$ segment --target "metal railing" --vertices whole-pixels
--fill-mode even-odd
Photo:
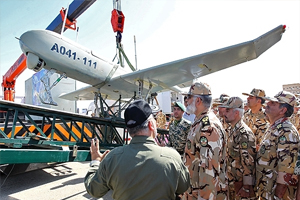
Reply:
[[[5,101],[0,101],[0,112],[5,117],[0,124],[0,151],[1,157],[0,164],[17,163],[46,162],[56,162],[81,161],[90,160],[89,150],[91,138],[99,138],[101,150],[111,149],[117,146],[127,144],[128,136],[125,125],[124,120],[116,118],[112,119],[95,118],[83,115],[35,106]]]

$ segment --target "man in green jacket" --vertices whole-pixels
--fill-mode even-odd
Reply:
[[[94,197],[99,198],[105,195],[109,190],[113,190],[112,198],[120,200],[134,200],[138,199],[145,200],[161,199],[159,200],[175,199],[177,194],[182,194],[189,186],[189,172],[182,162],[179,154],[174,149],[167,147],[161,147],[156,144],[154,139],[157,135],[156,126],[156,122],[152,114],[149,104],[142,100],[137,100],[128,106],[125,112],[125,122],[129,133],[132,138],[131,143],[121,147],[117,147],[110,152],[106,151],[103,155],[99,151],[99,140],[93,140],[91,144],[91,156],[92,158],[91,167],[86,176],[84,181],[87,192]]]

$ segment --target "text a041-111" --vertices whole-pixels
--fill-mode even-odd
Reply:
[[[77,55],[75,51],[71,52],[73,51],[71,49],[67,50],[64,46],[61,45],[59,48],[59,45],[56,43],[55,42],[51,49],[51,51],[54,51],[58,53],[58,54],[65,55],[71,59],[76,60],[81,60],[80,58],[75,55]],[[88,60],[87,56],[86,58],[85,56],[83,59],[82,57],[83,63],[84,65],[88,65],[89,67],[93,67],[95,70],[97,67],[97,62],[93,62],[92,60]]]

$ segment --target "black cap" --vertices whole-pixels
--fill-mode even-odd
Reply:
[[[129,128],[133,128],[139,125],[140,125],[147,120],[150,115],[152,114],[152,110],[148,103],[143,100],[136,100],[127,107],[124,114],[125,118],[125,122],[127,127]]]

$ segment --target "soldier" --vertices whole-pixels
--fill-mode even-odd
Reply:
[[[187,96],[188,101],[187,112],[196,114],[195,120],[191,127],[187,140],[184,157],[184,163],[189,169],[191,180],[191,188],[185,192],[182,199],[218,199],[223,200],[227,198],[226,171],[226,165],[225,161],[226,153],[226,135],[221,123],[211,110],[212,99],[210,87],[206,83],[197,82],[191,86]]]
[[[229,200],[242,199],[255,199],[254,185],[255,179],[255,169],[256,147],[255,137],[253,133],[249,127],[244,123],[242,119],[244,112],[244,104],[242,99],[238,97],[231,97],[227,102],[227,103],[219,106],[225,108],[224,116],[226,122],[231,124],[231,129],[228,135],[227,146],[227,153],[228,157],[227,164],[227,168],[229,196]]]
[[[249,107],[248,111],[244,113],[244,121],[246,124],[252,131],[256,137],[257,147],[257,149],[263,137],[265,132],[269,125],[262,105],[263,105],[265,101],[263,98],[264,96],[265,98],[265,94],[264,90],[260,89],[256,89],[254,88],[251,92],[250,94],[246,93],[242,93],[243,95],[247,95],[248,96],[247,101],[247,106]]]
[[[166,129],[166,115],[161,111],[163,110],[159,110],[159,111],[156,115],[156,122],[157,128],[164,129]],[[167,137],[164,137],[167,135],[160,134],[158,133],[155,139],[155,140],[159,146],[164,146],[169,142]]]
[[[219,103],[219,98],[214,99],[211,101],[213,101],[212,104],[211,109],[218,118],[218,106],[220,102]]]
[[[249,109],[248,104],[247,106],[247,101],[248,100],[244,101],[244,113],[248,111]],[[262,104],[262,106],[263,106],[263,105]]]
[[[296,190],[297,180],[295,178],[294,171],[297,158],[299,136],[293,124],[289,121],[289,117],[293,114],[293,108],[296,104],[296,97],[291,93],[285,91],[281,91],[272,98],[263,98],[267,101],[267,105],[265,111],[270,122],[270,126],[267,130],[257,153],[256,166],[256,180],[257,194],[260,199],[294,199]]]
[[[156,116],[157,128],[165,129],[166,121],[166,116],[162,111],[161,109],[157,114]]]
[[[294,107],[294,111],[291,117],[290,118],[291,123],[295,126],[298,131],[300,130],[300,123],[299,125],[300,121],[300,115],[299,111],[300,105],[299,100],[298,98],[297,105]]]
[[[170,124],[174,121],[175,117],[174,119],[174,115],[172,111],[169,117],[167,129],[169,129]]]
[[[170,124],[169,131],[170,142],[170,146],[177,150],[180,155],[183,156],[184,150],[186,143],[187,136],[191,126],[190,122],[184,119],[183,118],[183,114],[185,111],[185,106],[180,102],[175,102],[173,107],[173,111],[175,120]]]
[[[129,145],[114,148],[111,152],[107,150],[103,155],[99,150],[99,140],[92,140],[90,149],[92,161],[88,172],[85,177],[84,181],[87,192],[95,198],[99,198],[103,196],[111,189],[113,199],[124,200],[137,200],[170,199],[175,200],[177,195],[183,193],[189,186],[189,172],[182,162],[180,155],[174,149],[166,147],[160,147],[155,143],[154,139],[157,133],[156,127],[156,123],[153,117],[151,108],[148,103],[142,100],[137,100],[130,104],[126,109],[124,113],[126,127],[132,139]]]
[[[226,109],[220,105],[225,105],[227,102],[229,98],[229,96],[225,94],[221,94],[220,97],[220,99],[215,103],[218,104],[218,114],[217,116],[222,124],[225,131],[227,135],[228,138],[228,133],[230,128],[230,124],[225,121],[224,113]]]
[[[299,200],[300,198],[300,152],[298,152],[298,159],[296,165],[294,174],[297,175],[298,179],[297,189],[296,196],[296,200]]]
[[[298,118],[299,122],[298,120],[298,125],[296,127],[298,131],[298,132],[300,136],[300,93],[295,95],[297,98],[297,109],[298,111],[297,112]]]
[[[298,180],[297,191],[296,199],[299,200],[300,198],[300,148],[299,146],[298,153],[298,157],[295,168],[294,173],[294,174],[298,176]],[[298,116],[298,125],[295,119],[295,122],[293,123],[291,118],[291,121],[295,126],[299,134],[300,134],[300,129],[299,114],[300,116],[299,112],[297,112]],[[298,99],[297,105],[298,106],[294,107],[294,112],[292,116],[294,115],[295,117],[295,110],[299,111],[300,106],[300,102],[299,95],[296,95],[296,96]],[[295,125],[296,123],[298,126],[298,127]],[[300,144],[299,145],[300,147]]]

